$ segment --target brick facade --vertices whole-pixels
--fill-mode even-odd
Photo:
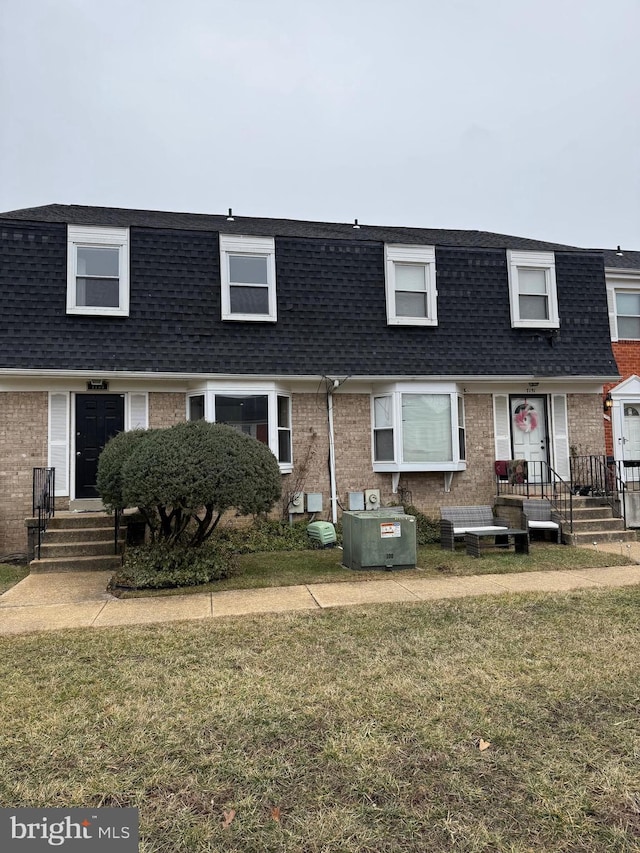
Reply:
[[[46,466],[48,453],[48,396],[46,392],[0,392],[0,556],[15,553],[27,553],[27,536],[24,521],[32,512],[32,468]]]
[[[608,384],[604,386],[604,394],[628,378],[633,375],[640,375],[640,341],[634,341],[627,340],[623,341],[612,342],[612,347],[613,351],[621,378],[617,382]],[[611,421],[605,421],[605,429],[606,451],[607,455],[613,455],[614,451],[613,446],[613,433]]]
[[[151,392],[149,395],[149,428],[164,428],[175,425],[186,420],[186,395],[183,393],[171,392]]]

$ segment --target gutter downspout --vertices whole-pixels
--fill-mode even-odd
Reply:
[[[337,523],[337,506],[338,502],[336,478],[335,439],[334,431],[333,408],[333,393],[335,388],[339,386],[339,382],[336,378],[333,382],[333,387],[328,387],[327,392],[328,425],[329,433],[329,464],[330,486],[331,518],[334,525]]]

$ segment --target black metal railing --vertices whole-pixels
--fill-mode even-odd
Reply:
[[[48,521],[55,515],[55,468],[34,468],[32,486],[32,516],[37,519],[37,543],[35,555],[39,560],[43,534],[45,533]]]
[[[120,530],[120,526],[122,511],[120,508],[116,508],[114,514],[114,552],[117,556],[120,552],[119,543]]]
[[[574,494],[585,497],[597,497],[603,499],[611,508],[615,517],[622,518],[626,524],[626,510],[624,496],[627,486],[625,479],[620,468],[621,463],[617,463],[610,457],[602,455],[592,455],[590,456],[572,456],[570,460],[571,482]]]
[[[526,498],[540,498],[549,500],[553,508],[560,514],[564,528],[573,533],[573,502],[574,492],[570,483],[563,478],[547,463],[543,461],[529,462],[523,467],[512,466],[502,474],[496,473],[496,494],[501,495],[514,495]]]

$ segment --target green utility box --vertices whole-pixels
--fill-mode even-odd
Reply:
[[[309,524],[306,529],[310,539],[316,541],[324,547],[336,544],[336,533],[334,525],[329,522],[317,521]]]
[[[343,564],[348,568],[358,570],[380,569],[390,571],[396,569],[415,568],[417,558],[415,517],[393,510],[381,510],[371,511],[344,512],[342,516],[343,530]]]

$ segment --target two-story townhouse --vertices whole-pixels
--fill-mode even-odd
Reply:
[[[57,205],[0,214],[0,553],[24,548],[23,520],[31,511],[32,467],[54,466],[59,507],[93,506],[97,454],[108,436],[122,429],[165,426],[190,418],[224,421],[268,444],[279,461],[286,490],[313,494],[298,507],[332,519],[366,495],[385,503],[406,499],[433,516],[443,504],[488,503],[494,498],[494,460],[523,458],[548,463],[560,476],[567,476],[571,444],[590,454],[604,452],[602,387],[618,378],[610,339],[602,252],[485,232],[389,227]]]

